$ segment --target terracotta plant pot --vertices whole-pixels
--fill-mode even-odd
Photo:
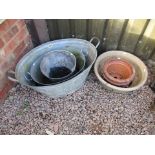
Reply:
[[[106,80],[110,83],[117,86],[125,87],[129,86],[129,85],[133,80],[135,76],[135,70],[133,66],[131,64],[124,60],[118,59],[114,59],[106,61],[104,65],[103,66],[103,70],[102,74],[105,80]]]

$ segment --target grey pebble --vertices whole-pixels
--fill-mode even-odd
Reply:
[[[120,94],[116,93],[106,90],[101,86],[94,73],[91,73],[88,78],[84,86],[80,89],[72,94],[62,98],[54,99],[45,96],[40,94],[29,88],[18,84],[10,91],[9,95],[4,104],[0,104],[0,134],[62,134],[66,135],[89,134],[147,134],[155,134],[155,120],[152,112],[150,108],[153,102],[154,104],[155,95],[148,85],[150,83],[147,83],[139,90],[133,92],[129,94]],[[28,105],[23,108],[24,103],[29,103]],[[149,74],[149,79],[151,79],[151,74]]]

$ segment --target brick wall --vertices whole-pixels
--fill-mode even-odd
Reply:
[[[31,37],[28,31],[24,20],[11,19],[7,19],[9,20],[6,20],[0,24],[0,103],[4,100],[8,93],[8,92],[12,87],[14,83],[8,80],[7,77],[7,71],[11,69],[15,69],[15,67],[20,58],[33,47],[31,39]]]

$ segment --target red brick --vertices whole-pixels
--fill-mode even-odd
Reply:
[[[12,39],[8,44],[5,48],[4,46],[5,53],[6,55],[11,52],[18,46],[18,42],[14,39]]]
[[[17,26],[13,26],[11,30],[12,32],[12,33],[16,34],[18,31],[18,30]]]
[[[13,36],[12,32],[8,31],[10,32],[5,32],[7,33],[3,35],[5,36],[3,36],[5,41],[8,42]]]
[[[5,84],[4,88],[0,91],[0,103],[2,103],[7,96],[10,89],[13,87],[14,83],[10,81],[9,81]]]
[[[14,54],[11,53],[10,55],[7,55],[7,57],[4,57],[0,58],[0,71],[3,72],[7,71],[13,64],[15,60],[15,58]]]
[[[25,48],[23,52],[18,54],[18,56],[16,56],[15,67],[16,65],[22,57],[26,54],[27,50],[27,48]]]
[[[9,27],[10,27],[14,24],[16,24],[14,23],[18,20],[16,19],[8,19],[7,22]]]
[[[26,47],[25,43],[24,42],[23,40],[15,49],[13,52],[14,53],[15,53],[17,59],[19,55],[23,52],[24,52],[24,51]]]
[[[4,33],[6,31],[8,31],[6,30],[10,27],[9,26],[7,22],[7,20],[5,21],[1,24],[0,25],[0,35]]]
[[[2,39],[0,39],[0,47],[1,49],[4,45],[4,43]]]
[[[5,59],[4,61],[1,61],[0,64],[0,71],[4,72],[2,71],[5,70],[7,68],[8,64],[8,63]],[[1,79],[1,78],[0,77],[0,79]]]
[[[4,34],[4,38],[7,43],[11,38],[17,34],[18,30],[17,26],[14,26],[10,29],[12,30],[10,30]]]
[[[13,51],[27,36],[28,34],[27,28],[25,27],[23,27],[21,31],[19,31],[13,39],[11,39],[7,46],[4,48],[6,54],[6,56],[8,52],[9,53]]]
[[[28,35],[28,31],[26,27],[24,26],[21,30],[17,35],[15,39],[17,39],[18,42],[20,42]]]
[[[22,19],[17,22],[17,26],[20,30],[25,24],[25,23],[24,19]]]
[[[14,68],[15,68],[16,62],[28,51],[30,47],[29,46],[32,41],[25,24],[24,20],[19,20],[13,19],[15,20],[7,20],[3,22],[0,26],[0,34],[1,40],[0,45],[4,47],[1,50],[0,48],[0,52],[4,51],[5,52],[5,56],[3,56],[1,53],[0,62],[1,62],[0,65],[1,77],[2,79],[0,81],[0,102],[7,96],[8,92],[12,87],[14,83],[8,80],[6,74],[7,70],[13,67]],[[15,58],[9,58],[9,55],[7,55],[11,53],[14,57]],[[6,58],[5,62],[4,60],[1,56],[5,57]],[[2,38],[3,37],[5,38]]]
[[[17,64],[20,59],[29,51],[31,51],[29,50],[33,48],[33,45],[31,41],[31,45],[27,46],[26,43],[25,44],[25,48],[23,48],[22,52],[18,53],[18,55],[16,55],[16,60],[15,64]],[[25,42],[25,38],[24,41]]]

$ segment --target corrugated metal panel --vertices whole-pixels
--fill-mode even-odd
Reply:
[[[139,42],[136,48],[135,53],[137,55],[140,57],[145,58],[143,59],[148,59],[152,53],[155,48],[155,20],[151,20],[148,25],[143,35],[141,40]]]
[[[101,42],[101,45],[99,49],[100,53],[101,53],[108,50],[115,50],[115,49],[127,51],[133,53],[142,58],[148,59],[151,55],[153,60],[155,60],[155,55],[153,51],[155,51],[155,20],[139,19],[132,19],[128,20],[122,19],[109,19],[111,20],[103,19],[94,19],[90,20],[86,19],[69,19],[71,20],[65,19],[62,20],[60,19],[56,20],[47,20],[47,23],[49,31],[49,35],[51,40],[62,38],[66,38],[71,37],[81,38],[89,40],[92,36],[96,36],[100,38]]]
[[[109,20],[106,31],[104,46],[104,49],[109,50],[117,49],[119,42],[122,32],[123,26],[125,22],[125,20],[123,19],[119,20]]]
[[[69,20],[65,19],[59,19],[61,20],[57,20],[58,26],[59,36],[62,38],[66,38],[70,37],[70,27]]]
[[[99,39],[102,40],[103,34],[104,29],[106,21],[105,19],[91,19],[93,20],[89,20],[89,31],[88,34],[89,32],[88,37],[90,40],[92,36],[98,36]]]
[[[71,20],[71,27],[73,28],[74,32],[73,36],[77,38],[86,39],[87,39],[87,20],[83,19],[77,19],[75,20]]]
[[[59,33],[57,20],[53,19],[55,20],[45,20],[47,21],[47,25],[50,39],[52,40],[61,38],[60,34],[59,36],[60,33]]]
[[[141,34],[147,21],[148,20],[139,19],[141,20],[129,20],[126,28],[122,38],[121,37],[121,41],[119,47],[120,50],[125,50],[129,52],[134,53],[134,50]]]

